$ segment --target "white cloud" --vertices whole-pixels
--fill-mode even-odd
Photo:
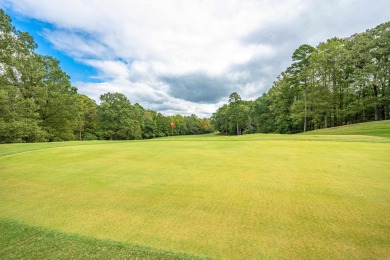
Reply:
[[[46,29],[44,29],[43,33],[44,37],[48,40],[53,44],[55,48],[65,52],[69,55],[75,58],[86,57],[95,57],[106,58],[110,56],[111,52],[110,48],[97,40],[92,38],[87,38],[86,36],[70,31],[65,31],[61,30],[53,31]]]
[[[124,62],[120,61],[106,60],[100,60],[84,59],[80,60],[80,61],[87,65],[91,66],[95,68],[101,72],[101,76],[100,74],[102,80],[125,80],[129,79],[130,73],[128,66]]]
[[[78,61],[95,68],[99,73],[98,77],[104,83],[74,82],[80,91],[96,98],[102,93],[118,91],[127,95],[132,102],[138,102],[145,107],[171,113],[180,112],[186,114],[196,113],[206,115],[213,113],[219,104],[226,101],[230,90],[238,91],[245,98],[256,98],[269,88],[276,77],[290,62],[291,53],[301,44],[306,43],[315,45],[319,42],[335,36],[344,37],[356,32],[363,31],[385,21],[390,5],[387,1],[322,0],[318,1],[302,0],[289,1],[253,0],[200,0],[190,1],[168,0],[163,1],[141,0],[108,0],[104,1],[70,0],[57,1],[47,0],[21,0],[15,1],[5,0],[8,6],[27,17],[38,19],[55,25],[55,29],[44,30],[43,34],[53,45],[57,49],[68,54]],[[195,80],[197,84],[192,84],[189,80]]]

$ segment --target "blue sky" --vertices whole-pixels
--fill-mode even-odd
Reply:
[[[78,62],[72,57],[67,55],[63,52],[55,48],[44,36],[42,32],[47,29],[51,30],[55,29],[53,25],[47,22],[45,22],[16,13],[11,9],[6,9],[7,13],[12,19],[12,23],[18,30],[28,32],[32,35],[35,41],[38,45],[36,52],[42,55],[49,55],[55,58],[60,61],[60,65],[63,70],[67,72],[71,77],[72,82],[95,82],[93,83],[101,82],[100,80],[95,78],[97,71],[91,66],[87,66],[83,64]]]
[[[227,102],[229,94],[234,91],[239,93],[243,99],[255,99],[267,91],[280,73],[290,65],[292,52],[303,44],[317,45],[321,42],[333,37],[347,37],[355,33],[362,32],[389,20],[390,0],[367,1],[363,0],[282,0],[278,1],[264,0],[212,0],[208,1],[158,0],[64,0],[60,1],[44,0],[0,0],[0,5],[11,17],[17,29],[29,32],[39,45],[38,53],[52,56],[60,60],[61,67],[71,76],[72,83],[80,92],[98,101],[101,94],[108,92],[120,92],[126,95],[132,103],[139,103],[145,108],[155,110],[167,115],[175,114],[209,116],[220,106]]]

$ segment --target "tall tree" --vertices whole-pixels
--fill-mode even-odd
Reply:
[[[78,109],[77,100],[77,89],[71,86],[69,77],[59,66],[59,61],[51,57],[42,57],[42,61],[45,73],[43,80],[39,86],[43,86],[41,96],[36,99],[40,107],[39,112],[42,119],[42,126],[49,134],[49,140],[52,141],[73,140],[75,138],[74,133],[77,123],[77,113]]]
[[[36,111],[38,107],[34,99],[31,94],[27,94],[21,81],[22,74],[21,70],[31,58],[29,57],[34,56],[33,51],[36,45],[31,36],[17,30],[12,26],[10,17],[0,8],[0,142],[16,142],[41,141],[45,139],[45,133],[40,126],[41,121]]]
[[[229,104],[231,116],[231,121],[235,122],[236,130],[236,134],[239,135],[241,134],[240,121],[243,111],[242,112],[243,108],[241,105],[241,98],[239,94],[235,92],[234,92],[230,94],[229,99]]]
[[[14,107],[13,112],[2,119],[3,132],[8,132],[12,129],[19,129],[13,133],[15,140],[23,141],[62,140],[71,140],[74,138],[73,131],[75,120],[74,116],[75,112],[75,101],[73,97],[77,90],[71,87],[69,77],[61,69],[57,60],[51,57],[44,57],[33,52],[37,46],[32,37],[27,33],[21,32],[15,29],[11,24],[11,19],[5,14],[3,10],[0,10],[0,66],[1,70],[0,77],[0,86],[1,90],[5,95],[3,102],[7,100],[15,103],[7,108]],[[7,110],[5,102],[4,107],[0,107],[0,110]],[[26,132],[32,133],[26,137]],[[15,136],[16,133],[20,133],[19,137]]]
[[[300,46],[297,50],[295,50],[292,56],[293,61],[295,61],[290,68],[293,74],[295,74],[295,79],[297,79],[298,86],[303,88],[304,95],[304,127],[303,131],[305,132],[307,129],[307,100],[309,80],[309,71],[310,73],[309,64],[309,59],[315,50],[315,48],[307,44],[305,44]]]

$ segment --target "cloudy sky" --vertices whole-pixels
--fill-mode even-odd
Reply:
[[[226,103],[231,92],[238,92],[243,99],[255,99],[268,90],[276,78],[291,62],[291,55],[302,43],[314,45],[333,37],[346,37],[373,27],[390,19],[390,0],[384,0],[252,0],[77,0],[0,0],[0,5],[11,17],[17,29],[28,32],[33,35],[39,46],[38,52],[56,57],[61,62],[61,66],[71,77],[72,83],[80,92],[98,101],[101,94],[108,92],[120,92],[126,95],[132,103],[140,103],[144,108],[156,110],[166,115],[179,114],[187,115],[194,113],[200,116],[210,116],[221,104]]]

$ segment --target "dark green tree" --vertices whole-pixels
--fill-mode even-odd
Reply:
[[[307,99],[308,91],[310,80],[310,74],[309,59],[315,50],[315,48],[307,44],[305,44],[300,46],[297,50],[295,50],[292,56],[293,61],[295,61],[290,68],[291,72],[294,76],[291,78],[295,79],[296,86],[294,86],[303,90],[304,102],[304,122],[303,131],[305,132],[307,129]]]
[[[272,102],[268,95],[265,92],[262,96],[255,100],[251,108],[250,115],[252,119],[254,128],[252,132],[265,133],[269,133],[273,132],[274,128],[274,120],[273,115],[270,110],[270,106]]]
[[[76,134],[79,140],[92,140],[97,139],[96,130],[97,125],[98,121],[98,107],[95,101],[87,96],[82,94],[77,95],[78,106],[77,117]]]
[[[71,140],[75,138],[73,132],[76,120],[75,115],[76,108],[74,96],[77,90],[70,85],[69,77],[61,69],[57,60],[51,57],[42,56],[35,53],[34,50],[37,46],[32,37],[27,33],[21,32],[15,29],[11,24],[11,19],[5,14],[3,10],[0,10],[0,65],[1,69],[0,78],[0,89],[3,94],[2,103],[0,109],[4,113],[0,116],[2,136],[0,138],[4,142],[13,142],[17,141],[28,142],[48,140],[50,141],[59,140]],[[12,135],[11,139],[6,137]]]
[[[239,94],[235,92],[234,92],[230,94],[229,99],[229,103],[230,121],[235,123],[236,130],[236,134],[239,135],[241,134],[242,127],[242,123],[243,111],[244,107],[241,104],[241,98]]]
[[[99,118],[99,124],[100,134],[103,138],[112,140],[117,139],[129,139],[133,132],[136,131],[135,120],[134,121],[133,109],[130,102],[124,94],[118,93],[107,93],[100,96],[101,103],[98,110]]]

